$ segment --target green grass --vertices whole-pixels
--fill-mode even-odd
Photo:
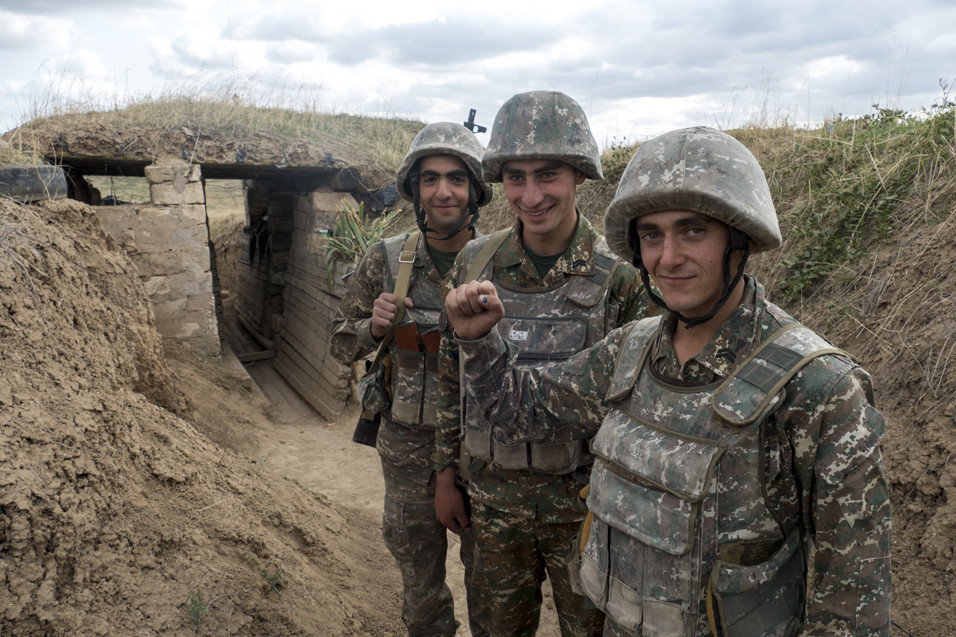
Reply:
[[[806,299],[841,266],[863,255],[876,244],[888,242],[918,222],[938,222],[952,214],[952,202],[938,198],[937,193],[951,192],[956,168],[956,105],[948,100],[918,115],[878,108],[874,114],[854,119],[835,119],[818,130],[794,130],[772,133],[773,141],[755,145],[759,148],[776,148],[772,153],[765,152],[761,157],[780,216],[785,246],[775,257],[771,275],[780,282],[774,294],[786,304]],[[751,131],[741,137],[765,134]]]

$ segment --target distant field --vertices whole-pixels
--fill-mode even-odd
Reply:
[[[207,213],[211,223],[226,223],[234,218],[241,219],[244,213],[242,182],[238,180],[207,180],[205,186]],[[104,198],[111,195],[124,202],[137,203],[146,203],[150,201],[147,180],[142,177],[126,177],[88,176],[87,178]]]

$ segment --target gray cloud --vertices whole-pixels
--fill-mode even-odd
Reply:
[[[139,4],[124,0],[83,0],[79,2],[75,0],[0,0],[0,8],[16,13],[31,15],[68,14],[81,11],[85,12],[118,8],[129,11],[154,11],[188,6],[186,0],[152,0],[147,4]]]

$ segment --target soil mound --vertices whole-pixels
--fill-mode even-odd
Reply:
[[[0,468],[0,635],[392,635],[401,627],[395,592],[400,586],[378,536],[377,522],[364,512],[332,508],[328,500],[275,473],[210,438],[252,435],[262,408],[225,371],[187,377],[193,389],[220,405],[216,418],[189,401],[176,385],[183,376],[171,374],[147,301],[132,264],[101,229],[88,207],[74,202],[51,202],[30,208],[0,200]]]

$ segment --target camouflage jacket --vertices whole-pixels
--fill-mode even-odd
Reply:
[[[469,491],[474,498],[493,508],[526,518],[537,518],[546,523],[558,523],[581,518],[583,509],[577,495],[581,485],[569,477],[524,470],[505,470],[487,465],[473,477]],[[493,258],[493,282],[503,284],[513,289],[547,289],[561,284],[566,278],[575,274],[593,272],[595,267],[593,253],[595,244],[600,238],[585,217],[579,215],[578,226],[567,249],[543,278],[539,277],[534,264],[524,248],[521,239],[521,222],[517,222]],[[461,439],[458,346],[448,329],[442,334],[439,358],[439,381],[436,447],[434,457],[436,470],[459,465]],[[605,309],[612,324],[621,325],[643,316],[647,309],[646,296],[633,267],[625,263],[618,263],[611,276]],[[455,288],[463,276],[463,261],[461,253],[443,286],[446,291]]]
[[[875,406],[870,378],[864,370],[839,356],[827,355],[812,360],[787,384],[785,400],[773,418],[789,449],[779,450],[776,478],[766,481],[768,505],[786,528],[801,528],[811,536],[815,548],[810,569],[814,579],[807,584],[806,618],[800,635],[889,635],[891,589],[890,568],[891,529],[889,496],[879,446],[886,424]],[[517,429],[533,440],[558,440],[577,429],[592,433],[599,429],[610,407],[605,401],[628,329],[612,331],[602,342],[561,364],[542,370],[515,370],[516,351],[494,332],[477,341],[459,341],[468,391],[480,399],[483,411],[497,423]],[[653,373],[666,381],[688,387],[709,385],[726,377],[765,338],[790,317],[765,299],[762,286],[748,276],[744,299],[706,347],[694,357],[679,365],[670,335],[679,327],[673,314],[665,313],[651,346],[649,364]],[[561,417],[561,429],[551,424]]]
[[[341,301],[330,330],[330,353],[345,365],[371,355],[378,346],[370,331],[373,302],[384,292],[393,292],[398,271],[397,259],[388,259],[386,254],[399,252],[409,234],[404,234],[388,238],[372,246],[360,261],[354,274],[349,278],[346,296]],[[384,422],[379,434],[377,446],[383,457],[398,466],[406,466],[412,479],[426,481],[431,472],[430,456],[434,441],[433,425],[423,426],[417,422],[395,422],[398,415],[395,404],[391,410],[383,414]],[[428,252],[425,241],[419,241],[407,295],[417,302],[418,309],[407,309],[403,322],[412,320],[420,330],[436,326],[438,310],[441,306],[440,290],[441,278]],[[430,404],[437,387],[437,358],[432,353],[429,357],[436,365],[423,365],[420,373],[393,373],[392,384],[416,385],[406,388],[405,394],[418,395],[426,391],[432,395],[426,398]],[[409,353],[400,351],[394,339],[389,345],[393,372],[400,368],[402,356],[408,357]]]

